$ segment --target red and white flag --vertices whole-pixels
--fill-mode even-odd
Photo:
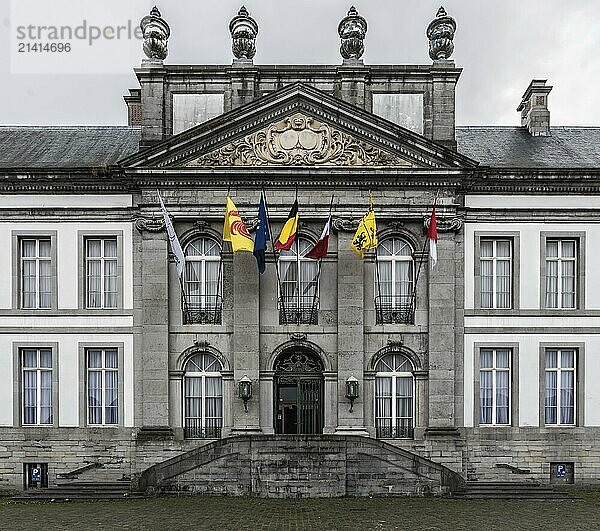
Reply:
[[[437,241],[438,237],[437,233],[436,212],[436,207],[435,203],[434,203],[429,226],[427,234],[427,238],[429,241],[429,254],[431,259],[432,267],[436,265],[437,259]]]
[[[313,247],[305,256],[307,258],[316,260],[325,257],[327,254],[330,229],[331,221],[331,215],[327,221],[324,227],[321,235],[319,239]]]

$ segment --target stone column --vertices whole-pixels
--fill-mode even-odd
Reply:
[[[134,263],[136,274],[136,293],[141,296],[135,300],[135,311],[134,324],[136,328],[134,339],[134,365],[136,384],[135,410],[136,414],[136,425],[145,428],[167,427],[169,423],[168,315],[168,267],[167,240],[164,232],[157,233],[143,232],[139,242],[142,251],[135,253],[138,263]]]
[[[234,301],[233,316],[233,354],[234,388],[230,397],[232,401],[233,423],[232,434],[262,432],[260,425],[260,397],[259,364],[259,276],[256,270],[256,262],[252,253],[246,252],[238,252],[233,258],[233,297]],[[252,382],[252,397],[247,404],[248,411],[245,411],[243,402],[238,396],[238,383],[246,375]]]
[[[183,401],[182,392],[184,371],[170,371],[169,376],[169,424],[174,431],[177,438],[183,439]]]
[[[339,98],[346,102],[364,109],[366,106],[366,70],[364,66],[360,65],[354,66],[342,66],[338,68],[338,74],[340,77],[340,91]]]
[[[432,94],[432,101],[433,105],[432,116],[433,123],[432,138],[443,145],[452,149],[456,149],[455,128],[455,94],[456,84],[460,73],[460,69],[455,69],[454,61],[434,61],[432,68],[433,83]]]
[[[273,394],[274,386],[274,371],[266,371],[260,374],[260,425],[264,434],[274,434],[274,398]]]
[[[437,251],[438,257],[437,265],[433,269],[428,267],[429,285],[429,431],[455,431],[454,407],[455,399],[454,389],[455,345],[455,284],[454,233],[442,233],[438,233]]]
[[[230,85],[230,111],[252,101],[256,98],[256,82],[258,71],[251,63],[246,65],[242,64],[238,65],[236,64],[229,70],[231,82]]]
[[[141,88],[141,122],[142,130],[141,147],[146,147],[161,141],[165,138],[165,116],[164,107],[165,103],[164,98],[166,71],[162,64],[148,64],[135,72],[138,76]]]
[[[364,425],[363,396],[364,391],[363,370],[364,346],[364,285],[363,281],[364,271],[364,265],[351,248],[353,233],[339,231],[338,236],[338,299],[337,303],[338,311],[338,331],[337,335],[338,351],[338,424],[335,433],[344,434],[353,434],[368,435]],[[355,401],[352,414],[349,410],[351,404],[345,397],[346,379],[353,375],[359,382],[359,399]]]

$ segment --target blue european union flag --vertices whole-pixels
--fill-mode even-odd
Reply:
[[[260,274],[264,273],[266,268],[265,255],[267,242],[270,238],[269,224],[266,211],[264,193],[261,193],[261,197],[259,207],[258,218],[259,222],[257,227],[253,253],[256,258],[258,269]]]

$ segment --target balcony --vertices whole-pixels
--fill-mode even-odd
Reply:
[[[414,439],[414,428],[407,426],[376,426],[376,437],[386,439]]]
[[[318,324],[318,315],[319,301],[318,297],[308,296],[296,296],[288,298],[280,297],[278,302],[279,314],[279,323],[284,325],[293,324],[310,324],[314,325]]]
[[[222,432],[222,428],[218,427],[204,427],[198,426],[184,426],[184,435],[185,439],[220,439]]]
[[[188,295],[182,303],[183,311],[183,324],[221,324],[222,320],[222,297],[218,295]]]
[[[414,324],[414,300],[409,296],[389,296],[384,295],[375,297],[376,324]]]

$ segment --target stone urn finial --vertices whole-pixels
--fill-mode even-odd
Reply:
[[[364,52],[364,39],[367,32],[367,21],[361,16],[360,16],[353,5],[348,12],[347,16],[342,19],[338,27],[338,32],[341,39],[341,44],[340,51],[345,63],[362,63],[361,58]]]
[[[426,32],[429,40],[429,55],[433,61],[448,60],[452,54],[454,49],[453,39],[456,29],[456,23],[455,19],[448,15],[443,6],[441,6],[438,11],[435,18],[429,25]]]
[[[168,56],[168,39],[170,35],[170,27],[162,17],[160,12],[155,5],[149,15],[142,18],[140,25],[142,32],[144,41],[143,46],[143,50],[148,59],[143,63],[156,63],[160,64]]]
[[[232,38],[232,49],[234,56],[234,63],[251,63],[256,51],[255,41],[259,30],[257,22],[250,16],[245,6],[242,6],[237,15],[231,21],[229,27]]]

